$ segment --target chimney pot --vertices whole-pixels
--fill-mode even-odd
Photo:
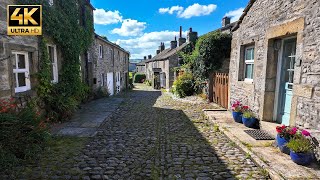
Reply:
[[[144,60],[146,60],[146,58],[148,57],[144,56]]]
[[[189,31],[192,32],[192,28],[189,28]]]
[[[182,38],[182,26],[180,26],[180,36],[178,37]]]
[[[222,27],[224,27],[230,24],[231,18],[226,16],[222,19]]]
[[[152,57],[152,55],[148,55],[148,59],[151,59]]]

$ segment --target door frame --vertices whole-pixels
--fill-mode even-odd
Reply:
[[[278,63],[277,68],[276,83],[275,96],[274,105],[273,120],[276,122],[281,123],[283,122],[279,122],[278,118],[278,114],[280,107],[279,108],[280,104],[278,103],[282,102],[280,100],[281,95],[280,94],[280,87],[282,72],[281,73],[283,63],[283,59],[284,45],[284,41],[292,39],[297,39],[297,36],[289,36],[291,37],[282,38],[281,41],[281,47],[278,54]],[[297,42],[295,43],[297,44]],[[297,49],[297,45],[296,46]]]

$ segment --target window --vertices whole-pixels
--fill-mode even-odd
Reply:
[[[14,75],[15,91],[17,93],[26,91],[31,89],[29,72],[29,68],[28,53],[26,52],[13,52],[14,57],[13,70]]]
[[[47,46],[48,50],[49,59],[51,63],[51,82],[53,83],[57,83],[58,81],[58,72],[57,57],[57,53],[56,46],[54,45],[49,45]]]
[[[99,58],[103,58],[103,49],[102,45],[99,45]]]
[[[249,47],[245,48],[245,59],[244,57],[245,63],[245,71],[244,76],[245,74],[245,81],[251,81],[253,80],[254,70],[254,47],[250,46],[252,47]]]

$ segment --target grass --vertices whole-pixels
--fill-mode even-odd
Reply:
[[[267,177],[265,178],[269,177],[269,174],[267,170],[263,168],[260,168],[259,170],[262,176]]]
[[[64,167],[60,165],[62,164],[69,163],[73,163],[73,161],[72,157],[74,157],[78,154],[79,154],[81,150],[85,145],[86,141],[87,143],[88,138],[66,137],[54,137],[49,140],[46,150],[41,153],[40,158],[37,162],[28,162],[25,167],[20,173],[24,174],[28,176],[33,174],[32,173],[34,172],[32,164],[39,164],[41,168],[45,169],[47,167],[53,170],[57,170],[58,171],[62,169]],[[69,173],[72,174],[81,174],[81,172],[76,171],[72,169],[68,169]]]
[[[245,146],[251,151],[252,151],[252,145],[248,143],[241,141],[241,143]]]

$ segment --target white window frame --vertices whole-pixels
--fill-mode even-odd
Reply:
[[[99,58],[103,58],[103,46],[99,44]]]
[[[253,82],[254,74],[254,60],[255,54],[254,56],[255,52],[254,54],[255,50],[255,47],[253,46],[249,46],[245,48],[244,61],[244,73],[245,81],[247,82],[251,82],[251,83]],[[247,71],[246,66],[247,64],[251,64],[253,65],[252,72],[252,78],[246,78]],[[247,50],[250,50],[248,49],[253,49],[253,59],[249,60],[247,60]]]
[[[49,53],[49,47],[53,47],[54,59],[53,61],[55,62],[51,62],[52,67],[53,71],[52,74],[53,72],[53,80],[51,80],[51,83],[58,83],[58,65],[57,60],[58,62],[57,57],[57,50],[56,45],[51,44],[47,44],[48,55]]]
[[[31,90],[30,76],[29,61],[28,52],[18,51],[13,51],[12,53],[14,56],[14,60],[16,68],[14,69],[13,70],[14,77],[15,79],[15,93],[25,92],[26,91]],[[25,57],[25,69],[19,69],[18,64],[18,54],[26,56]],[[25,73],[25,79],[26,85],[19,88],[18,73]]]

